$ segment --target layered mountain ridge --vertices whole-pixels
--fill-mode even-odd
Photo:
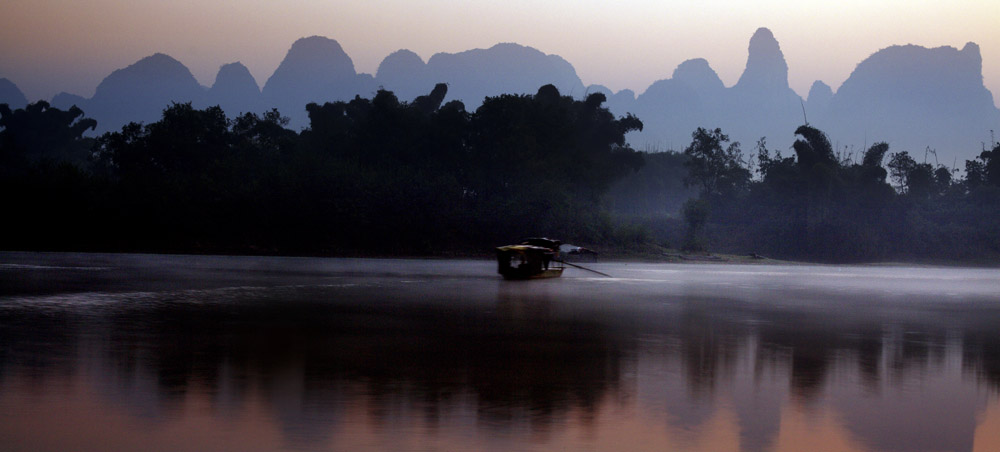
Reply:
[[[822,81],[815,82],[804,100],[788,86],[788,65],[772,31],[760,27],[749,40],[745,70],[736,84],[727,88],[706,59],[693,59],[680,63],[669,78],[655,82],[639,95],[627,89],[614,93],[600,85],[584,86],[571,63],[562,58],[514,43],[501,43],[489,48],[432,55],[426,62],[417,54],[404,48],[385,57],[375,75],[358,73],[350,57],[335,40],[315,35],[297,40],[262,88],[242,63],[232,63],[221,66],[212,88],[201,86],[182,63],[165,54],[155,54],[115,71],[102,81],[91,99],[62,92],[51,100],[53,105],[64,109],[76,104],[99,123],[98,132],[116,130],[129,121],[154,122],[170,102],[191,102],[199,108],[218,104],[230,115],[278,108],[296,129],[308,126],[305,104],[370,97],[379,89],[392,90],[402,100],[409,101],[430,91],[438,82],[449,84],[446,101],[461,100],[471,112],[487,97],[502,94],[531,94],[544,84],[553,84],[563,94],[581,98],[594,91],[606,94],[608,107],[617,115],[633,113],[645,122],[644,130],[628,137],[633,146],[642,149],[683,150],[696,127],[721,128],[748,151],[763,136],[771,149],[786,150],[791,144],[796,127],[806,121],[826,132],[842,154],[860,155],[864,147],[878,141],[888,141],[892,152],[906,150],[916,157],[924,156],[927,146],[935,150],[940,163],[949,165],[978,155],[991,130],[1000,130],[1000,114],[982,80],[982,59],[978,45],[969,42],[961,50],[950,47],[893,46],[876,52],[862,62],[836,92]],[[17,108],[28,102],[12,82],[0,78],[0,101]]]

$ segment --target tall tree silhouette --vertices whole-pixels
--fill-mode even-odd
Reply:
[[[46,101],[39,101],[28,105],[22,109],[11,110],[7,104],[0,104],[0,165],[8,170],[44,160],[54,163],[70,163],[78,165],[86,164],[89,154],[90,141],[82,136],[85,132],[96,128],[97,122],[93,119],[85,118],[82,110],[75,106],[66,111],[51,107]]]
[[[699,127],[692,135],[692,141],[684,152],[689,158],[685,163],[688,169],[688,176],[684,182],[689,186],[699,186],[703,197],[733,197],[746,188],[750,180],[750,172],[745,168],[739,142],[729,143],[729,137],[718,128],[710,131]]]

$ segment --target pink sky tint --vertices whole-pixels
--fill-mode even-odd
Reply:
[[[303,36],[320,35],[336,39],[353,59],[358,72],[374,73],[384,56],[404,47],[427,59],[433,54],[489,47],[499,42],[515,42],[559,55],[574,65],[584,84],[603,84],[616,91],[627,88],[641,94],[655,80],[669,78],[677,65],[690,58],[706,58],[728,87],[737,81],[745,65],[748,40],[758,27],[769,27],[781,45],[790,69],[790,85],[804,97],[814,80],[822,80],[836,90],[860,61],[880,49],[895,44],[963,47],[966,42],[976,42],[982,48],[985,83],[1000,104],[1000,35],[994,26],[1000,14],[1000,2],[993,0],[957,0],[950,3],[926,0],[847,0],[836,2],[701,0],[666,2],[635,0],[613,2],[555,0],[542,3],[520,0],[501,2],[444,0],[430,2],[394,0],[375,0],[367,2],[312,0],[177,0],[170,2],[155,0],[6,0],[0,3],[0,76],[13,80],[30,99],[49,98],[61,90],[89,97],[104,76],[155,52],[167,53],[185,64],[203,85],[211,85],[219,66],[238,60],[244,63],[262,86],[294,41]]]

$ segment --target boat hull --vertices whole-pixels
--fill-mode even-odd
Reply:
[[[517,280],[540,279],[553,278],[560,277],[563,271],[563,268],[552,268],[538,272],[523,272],[516,269],[512,269],[509,271],[501,273],[504,278],[510,280]]]

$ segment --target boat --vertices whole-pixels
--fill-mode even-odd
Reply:
[[[506,279],[515,280],[551,278],[560,277],[565,267],[560,259],[559,253],[560,241],[543,238],[528,238],[517,244],[497,247],[498,273]]]

